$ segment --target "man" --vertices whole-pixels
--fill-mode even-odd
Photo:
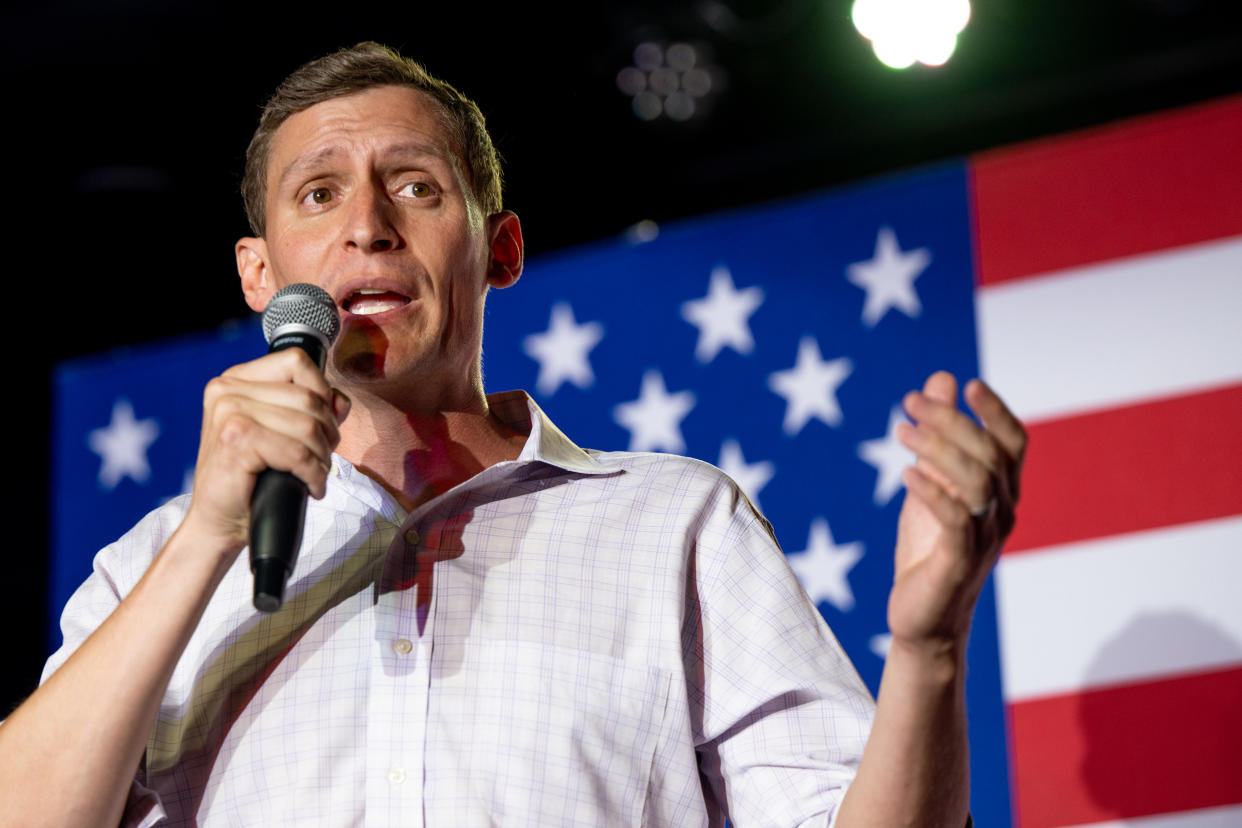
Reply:
[[[287,283],[313,282],[331,293],[342,314],[342,330],[323,376],[295,349],[238,366],[208,384],[194,494],[156,511],[96,560],[96,572],[65,609],[66,645],[51,659],[43,686],[0,728],[0,795],[14,824],[340,824],[722,824],[726,813],[738,824],[963,825],[969,818],[963,659],[973,605],[1012,519],[1025,435],[997,397],[976,381],[964,393],[984,428],[956,409],[957,382],[939,373],[904,401],[916,424],[900,435],[920,459],[908,472],[889,617],[893,641],[876,707],[791,574],[766,524],[732,483],[705,464],[667,455],[586,452],[573,444],[521,392],[484,396],[480,368],[482,317],[487,290],[514,284],[523,269],[518,217],[501,209],[499,167],[477,108],[451,88],[376,44],[363,44],[303,67],[277,89],[251,145],[243,188],[255,234],[235,246],[243,291],[256,311]],[[293,471],[315,496],[285,609],[264,617],[250,607],[245,548],[253,480],[267,467]]]

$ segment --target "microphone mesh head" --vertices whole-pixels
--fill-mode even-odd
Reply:
[[[270,343],[278,330],[289,325],[305,326],[317,331],[326,338],[326,345],[330,346],[339,332],[340,322],[336,305],[329,294],[317,286],[305,283],[296,283],[280,289],[272,298],[262,316],[262,325],[265,339]]]

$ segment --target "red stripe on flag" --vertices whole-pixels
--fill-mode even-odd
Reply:
[[[1242,385],[1223,389],[1033,424],[1029,428],[1030,439],[1017,524],[1005,550],[1007,554],[1063,543],[1234,515],[1242,512]]]
[[[1242,175],[1242,97],[1234,97],[1175,112],[1123,122],[1069,137],[1048,139],[1030,145],[980,154],[972,158],[971,171],[979,280],[984,285],[1150,251],[1242,234],[1242,198],[1237,197]]]
[[[1242,802],[1242,703],[1242,667],[1221,671],[1013,704],[1008,708],[1014,747],[1014,775],[1017,780],[1015,810],[1020,828],[1044,828],[1187,810]]]

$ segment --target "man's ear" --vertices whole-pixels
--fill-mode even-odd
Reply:
[[[509,287],[517,281],[522,272],[524,251],[520,222],[516,214],[507,210],[491,215],[488,219],[489,241],[489,262],[487,278],[488,285],[498,288]]]
[[[266,243],[263,238],[243,237],[236,242],[235,251],[238,272],[246,302],[256,312],[264,311],[274,291],[273,281],[269,272]]]

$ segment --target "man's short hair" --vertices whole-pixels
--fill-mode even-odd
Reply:
[[[466,166],[465,173],[476,200],[486,216],[502,210],[502,175],[499,156],[487,131],[484,117],[478,106],[448,83],[430,75],[422,65],[378,43],[366,41],[307,63],[288,76],[277,88],[264,107],[259,124],[249,144],[241,190],[249,223],[255,236],[264,236],[267,169],[273,135],[286,119],[321,102],[381,86],[405,86],[421,91],[435,102],[442,115],[442,124],[455,144],[454,149]]]

